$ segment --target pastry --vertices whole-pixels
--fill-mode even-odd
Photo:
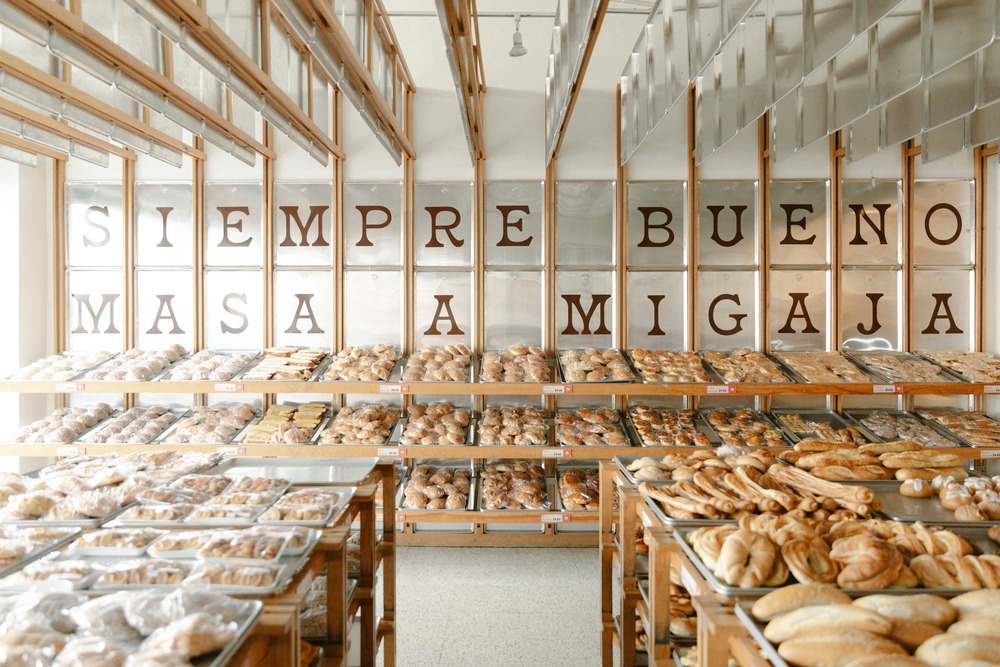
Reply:
[[[709,383],[710,379],[705,370],[701,359],[696,352],[688,351],[650,350],[636,348],[629,350],[629,356],[644,382],[682,383]],[[566,366],[565,361],[563,365],[565,371]]]
[[[236,623],[220,623],[210,615],[202,612],[195,612],[156,631],[146,639],[142,646],[142,651],[161,650],[179,653],[190,659],[221,648],[236,637]]]
[[[468,427],[471,421],[471,415],[468,410],[454,407],[447,403],[440,402],[429,404],[414,403],[407,409],[408,420],[399,440],[400,445],[468,445]]]
[[[489,351],[484,354],[481,361],[481,381],[486,382],[533,382],[540,383],[549,381],[551,372],[543,350],[536,346],[530,346],[522,344],[515,344],[502,351]]]
[[[401,380],[405,382],[423,381],[440,382],[465,382],[469,380],[469,369],[472,358],[471,350],[465,344],[457,344],[436,348],[424,348],[411,353],[402,372]]]
[[[850,604],[827,604],[799,608],[780,615],[769,621],[763,631],[765,638],[774,643],[781,643],[795,636],[825,629],[835,633],[844,630],[856,630],[886,636],[892,632],[893,622],[874,611]]]
[[[922,498],[926,498],[932,496],[932,490],[931,485],[924,480],[916,479],[904,480],[900,486],[900,494],[904,496]]]
[[[548,441],[549,430],[545,420],[546,414],[544,410],[525,406],[486,407],[477,421],[480,445],[545,445]]]
[[[381,403],[353,407],[346,406],[339,411],[336,416],[320,434],[318,444],[324,445],[335,444],[355,444],[378,445],[385,443],[389,438],[399,418],[399,409],[395,406]]]

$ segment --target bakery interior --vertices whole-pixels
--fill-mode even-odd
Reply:
[[[1000,125],[1000,4],[948,0],[227,0],[0,0],[0,178],[7,243],[0,244],[1,309],[12,315],[0,349],[0,663],[33,665],[403,665],[434,664],[911,666],[1000,665],[1000,359],[997,210]]]

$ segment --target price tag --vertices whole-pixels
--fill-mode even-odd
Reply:
[[[403,513],[397,513],[396,516],[396,522],[399,523],[405,523],[406,519],[406,515]]]
[[[1000,450],[979,450],[980,458],[985,459],[1000,459]]]
[[[873,385],[873,394],[889,394],[902,393],[902,389],[903,389],[901,385]]]
[[[398,394],[402,393],[402,385],[392,385],[384,384],[380,385],[379,392],[385,394]]]
[[[543,385],[543,394],[570,394],[574,391],[572,385]]]
[[[246,456],[246,446],[225,446],[217,448],[217,452],[225,456]]]
[[[57,457],[67,457],[80,456],[86,454],[86,447],[65,446],[67,447],[57,447]]]
[[[542,449],[542,458],[572,458],[572,450],[568,449]]]
[[[84,391],[84,383],[71,383],[60,383],[56,384],[56,392],[77,392]]]
[[[240,392],[244,391],[244,383],[216,383],[214,387],[215,392]]]
[[[695,581],[690,573],[687,569],[682,567],[681,570],[681,577],[682,583],[690,595],[694,596],[698,596],[702,594],[700,587]]]
[[[983,389],[984,394],[1000,394],[1000,385],[985,385]]]
[[[382,447],[377,449],[377,455],[381,457],[405,457],[407,454],[407,448],[403,447],[399,448],[389,447]]]
[[[736,393],[736,387],[727,385],[711,385],[707,387],[707,394],[711,395],[720,394],[732,394]]]
[[[571,517],[569,514],[557,513],[546,513],[541,515],[541,523],[567,523],[571,521]]]

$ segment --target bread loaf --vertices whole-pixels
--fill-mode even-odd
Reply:
[[[849,604],[852,598],[833,585],[797,583],[789,585],[768,593],[756,600],[751,608],[751,614],[760,621],[768,621],[779,615],[801,607],[834,604]]]
[[[832,604],[800,608],[780,615],[768,622],[763,631],[765,638],[774,643],[781,643],[795,636],[823,630],[833,631],[850,630],[857,630],[879,635],[888,636],[892,631],[894,622],[873,611],[850,604]]]
[[[935,624],[916,621],[900,620],[894,620],[892,632],[889,634],[890,638],[909,650],[913,650],[921,645],[928,639],[945,631]]]
[[[929,667],[927,663],[917,658],[907,655],[873,655],[855,659],[842,664],[842,667]],[[963,665],[963,667],[973,667],[969,665]]]
[[[923,450],[918,452],[908,452],[883,454],[879,458],[884,466],[890,468],[918,468],[941,467],[961,467],[962,459],[956,455],[948,453],[929,450]]]
[[[853,604],[876,612],[892,620],[901,620],[924,623],[929,623],[943,628],[952,623],[957,615],[957,611],[948,600],[938,596],[929,594],[909,594],[904,596],[888,594],[876,594],[857,598]]]
[[[951,599],[950,603],[958,612],[959,618],[978,615],[985,613],[995,613],[1000,607],[1000,589],[982,589],[961,594]]]
[[[890,656],[907,656],[906,650],[898,644],[886,637],[868,632],[853,630],[832,631],[827,629],[793,637],[779,645],[778,654],[787,661],[799,667],[839,667],[854,659],[879,655]]]
[[[953,667],[969,660],[982,660],[995,663],[1000,655],[1000,637],[989,637],[974,635],[960,635],[946,632],[929,639],[915,651],[915,657],[925,661],[933,667]]]
[[[1000,637],[1000,617],[995,615],[995,611],[989,612],[984,612],[978,615],[964,617],[960,620],[952,624],[948,629],[948,634],[976,635],[980,635],[992,637]]]
[[[858,447],[858,451],[867,454],[875,456],[888,453],[898,453],[912,451],[917,451],[922,449],[921,445],[913,441],[907,440],[901,440],[892,442],[870,443]]]

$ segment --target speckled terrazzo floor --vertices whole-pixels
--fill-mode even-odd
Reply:
[[[599,664],[600,614],[598,550],[583,548],[452,548],[400,547],[397,553],[397,654],[399,667],[505,667],[509,666],[584,667]]]

